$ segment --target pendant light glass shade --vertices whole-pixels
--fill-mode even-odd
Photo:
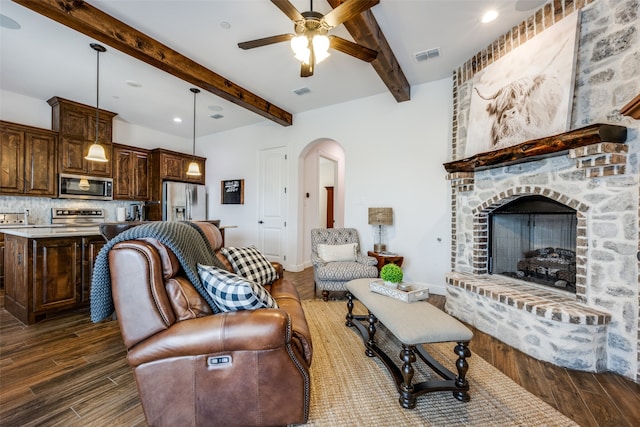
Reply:
[[[100,53],[107,51],[103,46],[92,42],[89,46],[96,51],[97,55],[96,92],[96,105],[95,142],[90,147],[87,155],[85,159],[98,162],[108,162],[105,150],[99,143],[99,59]]]
[[[196,88],[191,88],[190,90],[194,95],[193,120],[193,150],[192,154],[195,158],[195,144],[196,132],[195,128],[196,118],[196,95],[201,91]],[[186,173],[189,176],[201,176],[201,172],[198,163],[193,159],[188,166],[188,169]]]
[[[188,169],[186,173],[186,174],[190,176],[201,176],[201,172],[198,164],[194,161],[193,161],[188,165]]]
[[[88,154],[84,158],[91,161],[104,162],[108,162],[108,159],[106,158],[106,154],[105,150],[103,146],[96,142],[89,147]]]

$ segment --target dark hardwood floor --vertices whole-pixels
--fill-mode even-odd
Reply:
[[[0,290],[0,408],[0,426],[105,426],[109,425],[146,426],[131,371],[126,362],[126,353],[116,321],[91,324],[86,312],[61,315],[31,326],[26,327],[4,310],[4,291]],[[617,375],[608,373],[594,374],[563,369],[534,359],[475,329],[470,347],[473,353],[483,358],[523,387],[582,426],[636,426],[640,424],[640,385]],[[299,273],[285,272],[286,277],[293,281],[303,299],[314,298],[312,268]],[[428,301],[440,308],[444,307],[445,297],[432,294]]]

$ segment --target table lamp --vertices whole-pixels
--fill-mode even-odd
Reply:
[[[379,208],[368,208],[368,223],[371,225],[378,225],[378,243],[374,245],[374,252],[382,252],[386,251],[386,245],[382,243],[382,227],[386,225],[393,225],[393,212],[392,208],[385,207]]]

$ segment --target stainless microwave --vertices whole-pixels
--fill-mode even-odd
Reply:
[[[58,187],[59,191],[58,198],[88,199],[97,200],[113,200],[113,180],[109,178],[67,174],[59,174],[59,180]]]

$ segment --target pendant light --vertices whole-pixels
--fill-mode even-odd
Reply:
[[[85,159],[98,162],[108,162],[104,147],[99,144],[99,58],[100,54],[107,50],[101,45],[92,42],[89,46],[97,52],[96,95],[96,105],[95,142],[90,147],[87,155]]]
[[[191,88],[190,90],[194,95],[193,120],[193,150],[192,154],[194,158],[193,158],[192,162],[188,165],[188,169],[186,173],[189,176],[201,176],[201,172],[198,164],[195,160],[195,147],[196,129],[195,124],[196,126],[196,95],[201,91],[196,88]]]

